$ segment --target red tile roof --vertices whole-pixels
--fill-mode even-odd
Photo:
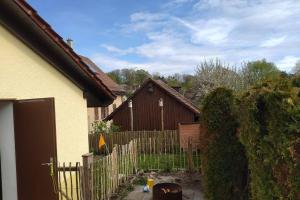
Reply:
[[[38,26],[41,30],[45,32],[48,37],[56,44],[65,51],[66,54],[77,63],[78,68],[90,79],[95,83],[96,87],[97,87],[103,91],[106,95],[112,99],[115,99],[115,96],[113,92],[105,85],[103,80],[93,73],[91,69],[84,63],[79,55],[73,51],[73,50],[63,39],[59,34],[55,32],[47,22],[40,16],[38,14],[25,0],[13,0],[14,3]]]
[[[86,65],[87,65],[92,69],[99,79],[101,79],[106,86],[112,91],[116,94],[123,94],[125,93],[125,89],[114,81],[106,74],[92,61],[88,58],[84,56],[81,56],[81,58]]]

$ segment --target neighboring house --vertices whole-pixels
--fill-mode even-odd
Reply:
[[[50,171],[49,164],[60,162],[76,162],[81,161],[81,155],[88,152],[88,136],[87,107],[107,106],[111,104],[115,98],[114,94],[99,78],[63,40],[37,13],[34,9],[23,0],[0,0],[0,7],[0,126],[1,190],[0,199],[7,200],[58,200],[58,195],[54,193],[52,182],[49,175]]]
[[[173,130],[178,129],[178,123],[192,123],[198,121],[200,113],[197,107],[193,105],[190,101],[174,89],[162,81],[149,78],[134,92],[132,96],[128,99],[112,113],[105,120],[112,120],[114,124],[120,126],[121,130],[124,131],[131,130],[131,119],[133,119],[133,131],[144,130],[161,130],[162,128],[165,130]],[[163,121],[162,118],[161,108],[159,105],[159,100],[163,100]],[[132,101],[132,115],[129,106],[129,101]]]
[[[108,116],[111,113],[118,107],[122,104],[125,99],[125,91],[123,87],[119,85],[115,82],[106,74],[93,62],[88,58],[83,56],[81,56],[83,62],[85,62],[96,75],[99,79],[101,79],[106,86],[116,95],[116,98],[113,103],[108,106],[104,107],[99,107],[89,108],[88,111],[88,115],[89,131],[93,130],[92,129],[92,123],[96,121],[102,120]]]

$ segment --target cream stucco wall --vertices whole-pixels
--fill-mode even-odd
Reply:
[[[38,98],[55,97],[55,103],[56,127],[57,142],[58,160],[62,162],[73,162],[81,160],[81,155],[88,152],[88,139],[87,135],[88,131],[87,112],[87,106],[86,101],[83,97],[83,92],[64,76],[39,56],[0,25],[0,99],[6,98],[27,99]]]
[[[96,120],[98,119],[95,119],[95,109],[98,109],[99,117],[101,121],[101,107],[96,107],[98,108],[88,108],[88,115],[89,131],[93,130],[92,129],[92,123]],[[114,103],[116,106],[116,108],[120,106],[123,102],[125,100],[125,96],[119,95],[118,95],[114,101],[113,103],[108,106],[108,114],[111,114],[113,111],[114,110],[113,107]]]

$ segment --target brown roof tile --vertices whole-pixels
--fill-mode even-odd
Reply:
[[[125,92],[124,88],[115,82],[106,74],[92,61],[88,58],[84,56],[80,56],[83,62],[90,67],[91,70],[95,73],[98,78],[102,80],[105,85],[112,91],[117,94],[124,93],[126,93]]]
[[[79,69],[87,76],[92,80],[94,81],[95,86],[105,92],[107,96],[114,100],[115,96],[111,90],[107,87],[99,77],[95,75],[89,67],[83,62],[78,54],[74,52],[72,48],[67,44],[59,34],[55,32],[52,28],[42,17],[38,15],[37,11],[32,8],[25,0],[13,0],[20,9],[21,10],[26,13],[26,14],[40,29],[46,33],[49,38],[66,52],[77,64]]]
[[[156,80],[152,79],[152,81],[158,85],[167,92],[174,97],[179,101],[188,107],[193,111],[198,114],[200,113],[199,109],[188,99],[171,87],[161,80]]]

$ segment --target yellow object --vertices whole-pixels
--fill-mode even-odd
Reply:
[[[152,189],[154,185],[154,179],[149,179],[147,180],[147,184],[150,190],[151,189]]]
[[[99,149],[100,149],[106,144],[104,138],[102,134],[101,133],[98,145]]]
[[[71,162],[73,163],[82,161],[82,155],[89,151],[88,144],[88,134],[87,103],[83,96],[83,91],[49,63],[37,54],[30,48],[4,28],[0,22],[0,95],[0,99],[14,98],[17,99],[29,99],[55,97],[56,134],[58,162]]]

